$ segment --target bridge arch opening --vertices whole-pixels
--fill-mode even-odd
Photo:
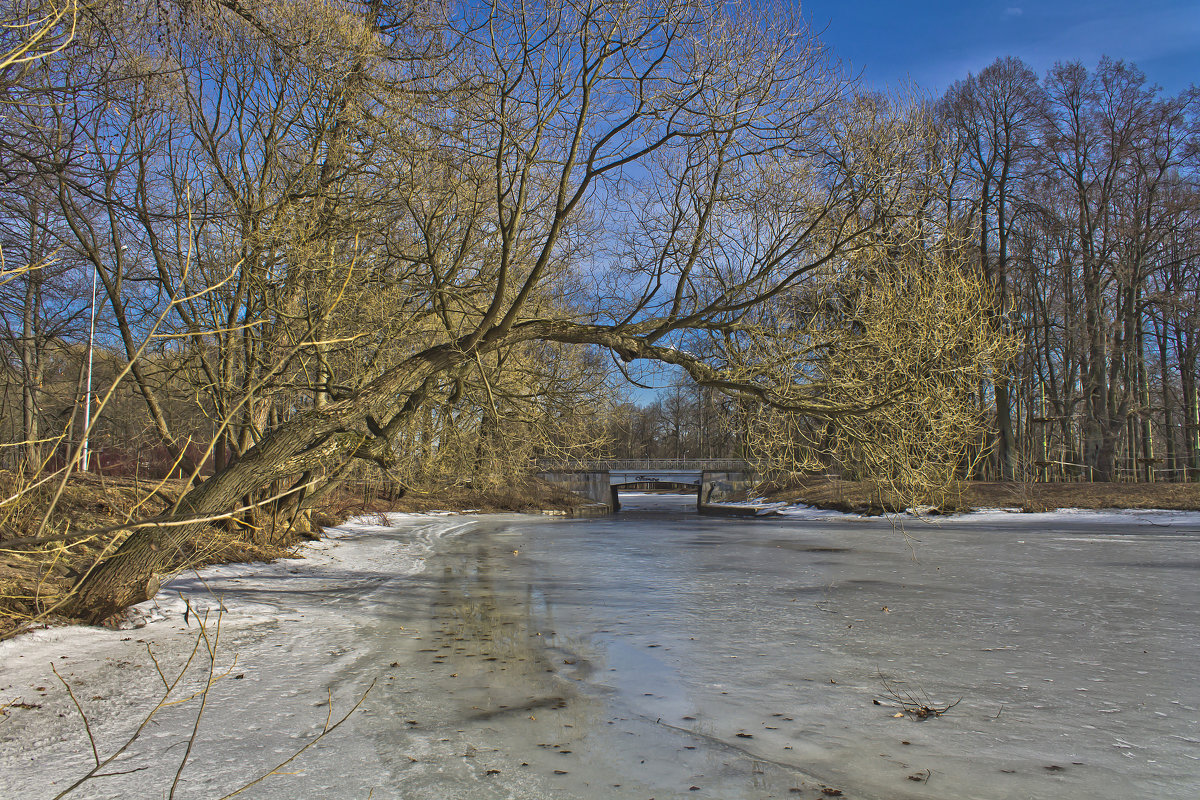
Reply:
[[[614,488],[626,491],[633,491],[652,492],[659,491],[686,494],[692,494],[698,491],[698,484],[693,482],[655,481],[632,481],[634,482],[616,483],[611,484]]]
[[[641,481],[628,481],[621,483],[611,483],[611,505],[614,512],[618,511],[622,508],[619,497],[620,491],[631,492],[643,492],[667,494],[698,495],[700,487],[698,482],[691,482],[660,480],[645,480]]]

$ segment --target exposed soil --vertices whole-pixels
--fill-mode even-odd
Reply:
[[[952,487],[938,509],[948,513],[998,507],[1017,508],[1031,513],[1062,508],[1200,510],[1200,483],[1032,483],[1010,482],[963,482]],[[820,508],[870,514],[904,510],[906,504],[899,498],[871,484],[822,477],[796,477],[766,485],[761,492],[770,500],[806,504]]]

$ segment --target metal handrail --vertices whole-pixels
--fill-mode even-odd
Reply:
[[[538,462],[539,468],[546,471],[618,471],[641,470],[673,470],[745,471],[751,468],[749,463],[740,459],[609,459],[588,461],[558,461],[542,460]]]

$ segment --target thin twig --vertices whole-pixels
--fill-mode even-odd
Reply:
[[[218,799],[227,800],[241,793],[271,776],[276,774],[308,749],[341,726],[362,704],[376,683],[375,678],[345,715],[332,725],[328,724],[332,713],[331,707],[325,726],[320,734],[316,736],[288,758],[277,765],[270,771],[230,793]]]
[[[58,680],[62,683],[80,714],[92,749],[96,765],[96,769],[100,769],[101,764],[95,739],[90,727],[88,719],[73,691],[69,684],[57,671],[55,665],[51,661],[51,667]]]
[[[97,775],[101,769],[119,757],[135,742],[157,713],[162,708],[166,705],[170,695],[188,671],[198,651],[201,639],[197,637],[190,654],[180,671],[156,705],[143,719],[139,726],[120,748],[87,773],[54,797],[54,800],[60,800],[84,783]]]
[[[183,771],[188,761],[197,737],[199,727],[206,707],[209,694],[214,683],[214,675],[216,664],[216,653],[220,635],[220,628],[222,617],[219,610],[217,620],[217,624],[211,642],[209,639],[207,627],[208,612],[203,619],[198,619],[200,630],[199,636],[204,640],[209,656],[210,662],[204,691],[202,692],[200,706],[195,717],[191,733],[188,739],[184,754],[177,770],[168,795],[168,800],[173,800]]]

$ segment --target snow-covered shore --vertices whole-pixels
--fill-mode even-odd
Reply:
[[[324,539],[305,545],[295,559],[215,566],[175,577],[151,600],[129,609],[129,630],[76,626],[43,628],[0,643],[0,755],[0,795],[9,800],[55,796],[96,764],[86,728],[64,684],[68,685],[85,712],[102,760],[122,746],[167,692],[164,680],[173,681],[191,656],[205,619],[206,637],[170,701],[193,697],[192,701],[160,709],[132,747],[103,772],[126,773],[119,778],[96,777],[70,797],[152,797],[170,787],[200,705],[194,696],[208,680],[206,644],[215,644],[215,675],[220,675],[205,705],[194,761],[203,767],[184,771],[183,797],[217,797],[260,775],[304,745],[326,723],[326,698],[332,697],[335,715],[351,707],[380,669],[355,669],[354,617],[344,613],[347,604],[366,605],[422,571],[439,539],[460,534],[475,524],[472,517],[436,514],[356,518],[327,530]],[[411,530],[401,539],[386,534],[399,524]]]
[[[1017,507],[997,507],[945,514],[930,513],[922,509],[912,509],[899,517],[916,517],[926,520],[952,522],[956,525],[989,524],[1016,519],[1037,523],[1071,520],[1081,522],[1090,522],[1101,525],[1124,524],[1135,521],[1142,521],[1150,524],[1193,527],[1200,526],[1200,511],[1184,511],[1157,509],[1098,509],[1062,508],[1039,512],[1029,512]],[[794,520],[829,520],[860,521],[867,518],[860,514],[796,503],[787,503],[757,498],[741,502],[714,503],[710,505],[752,510],[757,516],[779,516]]]

